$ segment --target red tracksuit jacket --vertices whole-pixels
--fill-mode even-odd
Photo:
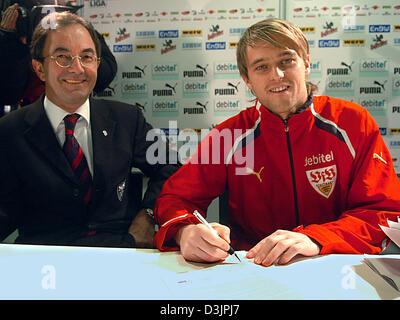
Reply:
[[[191,213],[196,209],[205,214],[209,203],[228,189],[229,195],[229,213],[232,248],[247,250],[279,228],[304,233],[322,245],[321,254],[334,253],[378,253],[384,248],[387,238],[378,225],[387,225],[386,218],[396,220],[400,212],[400,182],[394,171],[390,154],[373,119],[365,109],[354,103],[325,96],[311,96],[304,107],[285,122],[257,102],[255,106],[247,109],[217,126],[201,143],[193,157],[166,182],[156,204],[155,216],[160,228],[154,239],[155,244],[161,251],[178,249],[172,237],[183,224],[199,223]]]

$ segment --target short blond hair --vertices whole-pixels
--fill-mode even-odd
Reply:
[[[270,18],[258,22],[249,27],[244,33],[239,41],[236,53],[238,67],[240,74],[246,78],[248,78],[247,60],[247,55],[246,51],[248,46],[252,47],[258,44],[269,44],[278,48],[295,50],[298,55],[306,62],[309,54],[309,48],[308,41],[299,27],[285,20],[274,18]],[[309,82],[307,82],[307,89],[309,93],[317,91],[317,87]]]

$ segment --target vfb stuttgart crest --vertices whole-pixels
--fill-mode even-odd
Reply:
[[[311,185],[318,193],[327,198],[330,196],[334,189],[337,177],[337,170],[336,165],[306,171],[307,177]]]

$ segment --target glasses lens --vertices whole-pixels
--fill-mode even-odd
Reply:
[[[81,55],[80,60],[82,65],[85,66],[89,66],[93,65],[93,64],[95,61],[96,60],[94,55],[90,54],[86,54],[82,56]]]
[[[57,55],[55,58],[56,61],[60,66],[67,67],[72,64],[72,57],[69,55],[59,54],[61,55]]]

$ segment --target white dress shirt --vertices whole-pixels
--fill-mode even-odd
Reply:
[[[77,109],[74,113],[81,115],[77,122],[74,132],[74,135],[82,149],[83,152],[86,158],[91,175],[93,176],[93,151],[91,131],[90,118],[90,114],[89,99],[87,99],[84,104]],[[64,110],[53,103],[45,95],[44,104],[44,108],[52,126],[55,133],[58,141],[62,148],[65,141],[65,130],[64,117],[70,113]]]

